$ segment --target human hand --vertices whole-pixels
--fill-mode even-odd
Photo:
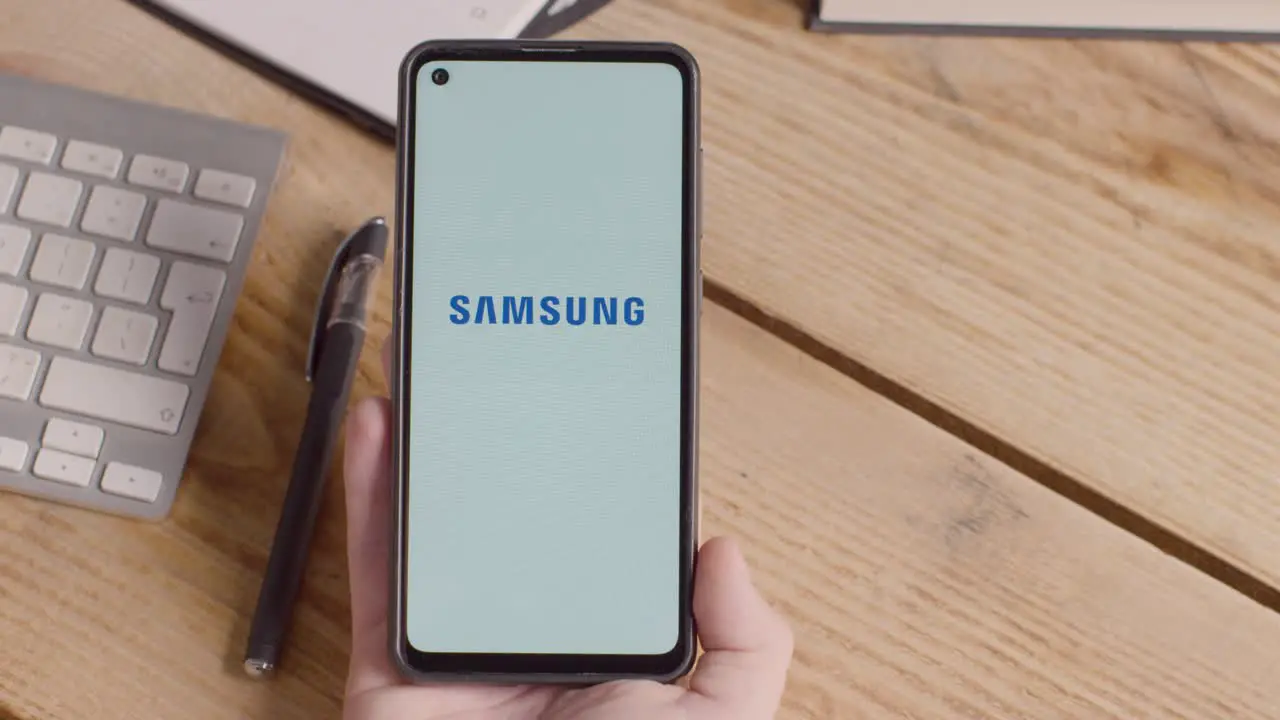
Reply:
[[[765,720],[773,718],[779,706],[792,653],[793,639],[788,623],[765,602],[752,583],[747,565],[734,542],[715,538],[701,548],[695,581],[694,609],[704,654],[685,687],[645,681],[620,681],[579,689],[539,686],[503,687],[460,685],[415,686],[405,683],[391,665],[388,649],[389,525],[392,521],[390,462],[390,404],[384,397],[362,400],[349,419],[344,463],[353,636],[344,714],[346,720],[691,720]],[[389,357],[384,346],[384,371]]]

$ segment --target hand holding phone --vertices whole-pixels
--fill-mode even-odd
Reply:
[[[779,706],[792,650],[792,637],[786,623],[755,591],[740,553],[732,542],[717,538],[703,545],[696,574],[694,607],[704,652],[686,688],[641,681],[620,682],[575,689],[541,686],[436,684],[416,687],[407,684],[390,663],[386,650],[388,622],[388,561],[392,553],[386,526],[393,512],[389,444],[391,429],[390,404],[381,397],[359,403],[348,422],[344,470],[352,618],[352,646],[344,712],[345,720],[596,720],[663,720],[676,717],[692,720],[765,720],[773,718]],[[390,352],[384,352],[384,367],[390,364]]]

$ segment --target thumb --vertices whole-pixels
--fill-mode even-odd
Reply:
[[[781,702],[793,649],[792,632],[783,617],[773,610],[753,585],[746,562],[736,544],[724,537],[707,541],[699,553],[695,588],[694,607],[701,643],[705,652],[690,680],[689,702],[703,706],[705,715],[746,720],[773,718]]]
[[[395,683],[397,678],[390,665],[387,648],[389,583],[390,524],[392,520],[389,468],[390,448],[390,422],[388,402],[380,397],[362,400],[354,409],[347,424],[347,436],[344,457],[344,477],[347,517],[347,540],[352,622],[352,649],[347,691],[348,696]]]

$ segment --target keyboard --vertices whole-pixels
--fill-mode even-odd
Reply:
[[[157,520],[168,515],[187,465],[187,459],[285,149],[285,136],[278,131],[13,76],[0,75],[0,489],[122,516]]]

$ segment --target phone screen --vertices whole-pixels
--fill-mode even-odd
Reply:
[[[671,654],[681,640],[683,524],[691,511],[684,499],[688,433],[689,367],[690,283],[688,164],[688,77],[669,61],[428,60],[416,71],[411,153],[412,175],[403,375],[405,633],[412,649],[424,653],[642,656]]]

